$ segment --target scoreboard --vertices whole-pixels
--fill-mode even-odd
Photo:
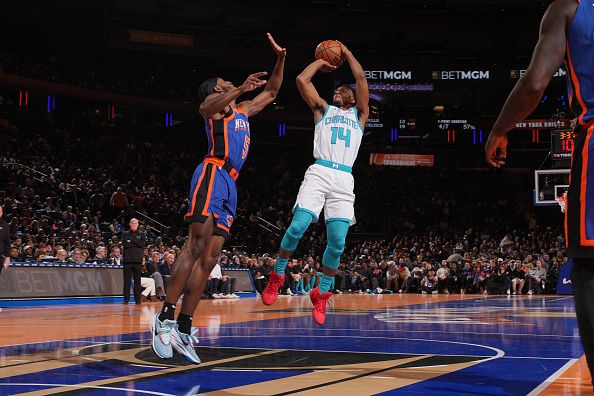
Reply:
[[[554,130],[551,134],[552,146],[551,150],[552,160],[552,164],[554,168],[569,168],[571,164],[571,156],[573,151],[575,135],[571,130]]]

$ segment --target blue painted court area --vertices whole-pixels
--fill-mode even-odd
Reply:
[[[235,388],[231,394],[244,394],[241,387],[260,383],[263,394],[286,394],[276,389],[286,379],[287,387],[294,386],[294,381],[332,366],[357,367],[370,362],[377,362],[379,369],[336,381],[331,376],[307,391],[329,392],[339,385],[344,388],[351,381],[378,381],[374,378],[395,369],[420,370],[429,374],[413,383],[400,383],[396,374],[393,387],[374,394],[489,395],[525,395],[537,388],[569,362],[582,356],[572,298],[568,297],[484,297],[435,303],[429,297],[424,304],[366,311],[342,309],[331,310],[325,327],[316,327],[309,315],[200,328],[200,353],[205,365],[194,367],[179,361],[161,361],[153,356],[149,348],[149,333],[143,333],[5,347],[0,347],[0,356],[21,356],[42,353],[48,355],[76,346],[78,355],[88,359],[85,363],[0,378],[0,394],[13,394],[69,386],[69,394],[120,394],[124,391],[141,394],[195,394]],[[308,309],[307,300],[297,300],[289,312]],[[77,388],[93,381],[102,381],[98,388]],[[401,364],[409,358],[419,358],[413,363]]]

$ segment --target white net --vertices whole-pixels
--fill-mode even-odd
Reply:
[[[560,206],[561,208],[562,213],[565,213],[567,209],[567,191],[560,196],[556,197],[555,199]]]

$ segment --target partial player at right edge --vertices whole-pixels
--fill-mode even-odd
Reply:
[[[575,146],[573,152],[565,220],[567,253],[574,263],[571,278],[575,302],[577,321],[590,374],[594,377],[594,196],[594,126],[594,33],[594,8],[592,2],[573,0],[556,0],[549,7],[541,23],[539,40],[535,48],[530,65],[509,96],[489,136],[485,149],[486,161],[495,168],[505,165],[507,154],[507,133],[513,129],[517,123],[525,119],[535,109],[554,74],[565,61],[567,70],[570,104],[577,118]]]

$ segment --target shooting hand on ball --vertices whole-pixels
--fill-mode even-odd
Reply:
[[[322,59],[317,60],[317,61],[320,65],[320,69],[322,72],[327,73],[333,71],[337,69],[337,67]]]

